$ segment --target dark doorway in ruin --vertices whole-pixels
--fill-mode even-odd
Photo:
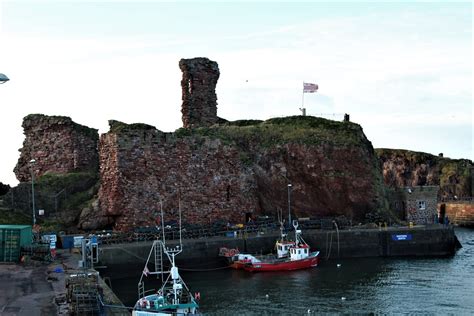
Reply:
[[[407,205],[405,201],[402,201],[402,208],[403,212],[401,214],[401,219],[402,221],[406,221],[407,217],[407,211],[408,213]]]
[[[439,217],[438,216],[438,221],[440,224],[444,224],[445,220],[446,212],[446,206],[443,202],[440,206]]]
[[[245,215],[245,223],[248,223],[252,221],[252,212],[246,212]]]

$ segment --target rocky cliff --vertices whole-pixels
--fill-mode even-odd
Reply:
[[[159,214],[161,201],[167,218],[177,220],[179,202],[185,223],[208,224],[217,221],[239,223],[245,220],[246,213],[276,216],[277,210],[287,214],[288,206],[288,183],[292,184],[290,195],[292,216],[331,216],[344,215],[350,218],[359,219],[364,217],[366,213],[384,209],[385,201],[380,167],[370,142],[366,138],[359,125],[348,122],[336,122],[314,117],[291,117],[268,120],[264,122],[256,121],[235,122],[190,130],[184,128],[172,133],[163,133],[153,127],[141,124],[129,125],[114,121],[110,121],[110,131],[100,137],[100,162],[101,186],[99,192],[100,212],[95,223],[113,223],[116,230],[128,230],[138,226],[153,226]]]
[[[438,199],[450,199],[454,198],[469,197],[473,195],[472,175],[474,172],[474,166],[472,161],[465,159],[460,159],[456,160],[432,155],[426,153],[395,149],[376,149],[376,152],[383,166],[383,175],[385,184],[393,188],[410,186],[433,185],[439,185],[440,189],[438,195]]]
[[[58,174],[66,174],[72,172],[96,172],[98,169],[98,152],[97,148],[98,140],[98,131],[94,129],[73,122],[69,117],[57,116],[48,116],[40,114],[31,114],[24,118],[22,126],[24,130],[25,138],[19,159],[14,171],[18,180],[24,182],[31,180],[31,171],[33,170],[36,177],[49,173]],[[34,164],[29,162],[34,159]]]

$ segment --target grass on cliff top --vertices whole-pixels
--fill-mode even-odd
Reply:
[[[147,124],[141,123],[137,123],[129,124],[114,120],[109,120],[109,132],[118,134],[120,133],[132,131],[149,130],[157,130],[156,127]]]
[[[252,142],[257,143],[264,147],[290,143],[296,143],[310,145],[316,145],[324,143],[343,145],[352,144],[359,144],[364,135],[359,125],[349,122],[341,122],[329,120],[323,118],[308,116],[292,116],[281,118],[273,118],[266,121],[252,120],[241,120],[213,126],[209,127],[203,127],[192,130],[178,129],[175,134],[179,137],[186,136],[197,135],[220,139],[225,143],[235,143]]]
[[[433,161],[437,161],[439,157],[428,153],[408,150],[402,149],[379,148],[374,150],[379,158],[398,156],[396,157],[403,157],[408,160],[416,163],[420,162]]]
[[[438,163],[449,163],[454,162],[459,163],[466,166],[473,165],[472,161],[468,159],[452,159],[448,157],[441,157],[429,153],[413,151],[410,150],[400,149],[380,148],[376,148],[375,151],[378,157],[382,158],[386,157],[395,156],[403,157],[410,161],[422,163],[428,161],[434,161]]]

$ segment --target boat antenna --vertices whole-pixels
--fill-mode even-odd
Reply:
[[[295,230],[295,241],[298,246],[298,235],[299,233],[297,229],[298,225],[298,221],[297,220],[293,220],[293,223],[292,223]]]
[[[181,207],[180,196],[180,192],[178,189],[178,203],[179,221],[179,229],[180,245],[181,250],[182,248],[182,224]]]

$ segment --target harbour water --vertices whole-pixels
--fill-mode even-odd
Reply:
[[[457,228],[456,234],[463,247],[453,257],[443,258],[403,258],[397,259],[371,258],[322,261],[317,268],[291,272],[251,273],[229,269],[225,269],[203,272],[181,272],[184,279],[193,292],[201,292],[200,309],[207,315],[301,315],[325,313],[364,314],[370,313],[381,314],[433,314],[472,315],[474,311],[474,230]],[[108,271],[106,275],[111,278],[114,292],[121,298],[125,305],[132,306],[137,298],[137,284],[143,265],[115,271]]]

